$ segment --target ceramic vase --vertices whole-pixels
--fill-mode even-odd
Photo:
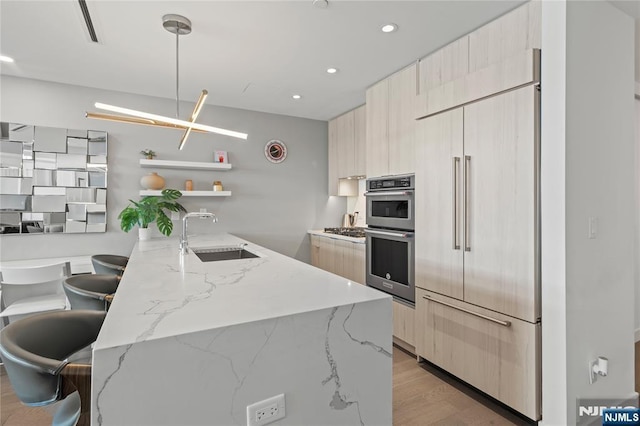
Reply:
[[[145,241],[150,239],[151,237],[151,229],[149,228],[138,228],[139,240],[141,241]]]
[[[143,188],[150,190],[162,190],[165,186],[165,179],[161,176],[155,172],[146,175],[141,178],[140,183]]]

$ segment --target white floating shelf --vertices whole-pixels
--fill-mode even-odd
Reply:
[[[181,190],[182,196],[185,197],[227,197],[232,195],[231,191],[186,191]],[[139,195],[142,196],[161,196],[163,191],[159,190],[140,190]]]
[[[226,163],[202,162],[181,161],[167,160],[158,160],[140,159],[139,163],[141,167],[150,168],[160,168],[181,169],[204,170],[216,170],[223,171],[232,169],[232,164]]]

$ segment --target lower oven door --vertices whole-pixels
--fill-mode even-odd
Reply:
[[[366,233],[366,245],[367,249],[366,264],[366,284],[411,303],[415,304],[414,272],[415,266],[414,253],[415,249],[414,232],[408,232],[367,228]]]

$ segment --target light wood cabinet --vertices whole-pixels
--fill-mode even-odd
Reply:
[[[536,86],[529,86],[423,120],[420,125],[421,138],[417,156],[423,166],[416,174],[416,286],[531,322],[539,319],[537,252],[538,247],[537,210],[537,161],[538,157],[537,128],[538,95]]]
[[[538,277],[536,262],[537,240],[537,210],[536,199],[538,180],[537,170],[538,146],[536,139],[537,131],[538,92],[536,87],[530,86],[472,104],[464,108],[464,130],[465,180],[467,184],[465,231],[464,278],[464,301],[534,323],[539,318],[538,299],[536,281]]]
[[[311,264],[319,268],[344,277],[354,282],[361,284],[365,284],[365,245],[344,240],[314,235],[310,235],[311,247]]]
[[[463,157],[463,108],[447,112],[419,121],[419,140],[416,151],[416,161],[423,166],[418,168],[415,175],[417,194],[415,198],[416,230],[415,280],[417,286],[459,299],[463,299],[463,269],[462,230],[458,225],[462,219],[463,185],[460,174]]]
[[[393,333],[394,337],[410,345],[410,347],[400,344],[406,349],[415,353],[415,308],[396,301],[395,299],[392,304],[393,306]]]
[[[354,170],[350,176],[366,176],[366,105],[362,105],[353,111],[354,117],[354,141],[355,149]]]
[[[417,91],[416,83],[417,79],[417,65],[412,65],[392,75],[389,79],[389,83],[388,160],[388,175],[414,173],[416,122],[414,118],[414,113]]]
[[[463,77],[469,73],[469,36],[464,36],[419,61],[419,82],[418,93],[424,93],[431,89],[443,86],[445,84]]]
[[[419,355],[520,412],[533,419],[540,419],[540,365],[538,361],[538,349],[540,341],[540,324],[533,324],[421,289],[416,289],[416,311],[417,321],[420,326],[416,335],[416,350]]]
[[[380,176],[388,174],[388,159],[389,115],[388,111],[389,105],[389,80],[385,79],[366,90],[366,173],[367,177]]]
[[[339,189],[339,179],[365,175],[365,152],[366,124],[364,116],[365,112],[365,106],[361,106],[329,121],[328,134],[329,141],[328,146],[329,151],[328,156],[328,165],[329,195],[341,195]]]
[[[336,119],[328,121],[328,195],[337,196],[339,187],[338,164],[338,127]]]
[[[473,72],[505,59],[526,50],[541,48],[541,1],[533,0],[472,32],[468,35],[469,41],[469,53],[468,60],[469,72]]]
[[[367,102],[366,119],[367,125],[366,152],[366,176],[371,177],[415,172],[414,155],[416,124],[415,119],[415,106],[417,90],[417,66],[413,64],[369,88],[366,95]]]
[[[354,115],[353,110],[336,118],[337,128],[337,150],[338,178],[345,178],[350,176],[353,171],[355,162],[355,142]]]

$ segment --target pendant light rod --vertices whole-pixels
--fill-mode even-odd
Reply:
[[[202,91],[189,120],[181,120],[179,114],[179,36],[191,33],[191,21],[183,16],[174,14],[163,15],[163,27],[168,31],[176,35],[176,118],[172,118],[106,104],[98,102],[94,103],[96,108],[118,113],[124,115],[118,115],[89,112],[85,112],[85,117],[112,121],[153,126],[183,130],[184,132],[179,144],[179,150],[183,148],[191,132],[207,132],[220,134],[246,140],[248,135],[244,133],[201,124],[195,122],[203,107],[208,94],[207,90]]]
[[[176,118],[180,119],[179,108],[179,54],[179,35],[176,31]]]

